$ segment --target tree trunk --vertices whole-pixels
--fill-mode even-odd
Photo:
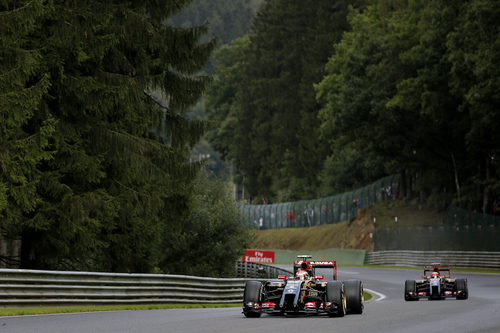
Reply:
[[[451,157],[453,165],[454,171],[454,177],[457,194],[458,201],[460,202],[461,196],[460,183],[459,185],[458,173],[456,163],[456,161],[453,153],[451,153]]]
[[[489,188],[488,184],[490,177],[490,160],[489,156],[486,157],[485,166],[485,183],[483,189],[483,199],[482,210],[483,214],[487,214],[487,208],[489,197]]]
[[[399,197],[402,199],[406,199],[407,197],[407,184],[406,175],[406,171],[404,168],[401,172],[400,182],[400,186]]]

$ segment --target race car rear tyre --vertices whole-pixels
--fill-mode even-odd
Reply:
[[[406,280],[405,283],[405,291],[404,295],[405,301],[418,301],[419,299],[418,297],[414,297],[412,296],[416,291],[416,281],[414,280]]]
[[[340,281],[328,281],[326,288],[326,303],[330,303],[336,306],[336,310],[331,310],[329,314],[331,316],[343,317],[346,313],[346,300],[344,290],[344,284]]]
[[[243,312],[246,317],[250,317],[257,318],[261,316],[261,311],[253,309],[256,302],[260,307],[262,295],[262,283],[259,281],[247,281],[245,285],[243,301]]]
[[[362,314],[364,307],[364,303],[363,286],[361,280],[348,280],[344,281],[344,285],[346,298],[346,309],[348,314]]]
[[[456,299],[467,299],[468,297],[468,293],[467,280],[465,279],[456,279],[456,290],[457,292]]]

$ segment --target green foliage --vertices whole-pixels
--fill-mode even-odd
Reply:
[[[0,193],[0,230],[7,238],[16,237],[21,228],[17,223],[20,216],[27,214],[32,215],[42,202],[37,192],[37,186],[42,179],[42,173],[35,167],[40,163],[50,160],[54,154],[49,143],[57,122],[41,105],[43,96],[48,90],[50,86],[49,76],[45,74],[39,75],[34,74],[42,67],[41,48],[32,44],[28,36],[37,30],[36,21],[53,10],[52,5],[43,1],[24,1],[20,2],[4,2],[0,4]]]
[[[266,1],[262,10],[257,14],[249,38],[243,38],[217,52],[217,79],[207,96],[207,111],[210,120],[216,121],[217,128],[210,137],[212,144],[224,157],[233,161],[239,173],[245,174],[245,187],[251,195],[285,199],[311,197],[318,186],[318,175],[322,167],[323,160],[329,148],[319,135],[318,105],[315,100],[313,84],[322,78],[324,65],[332,51],[333,43],[341,39],[342,33],[348,29],[346,14],[349,5],[360,6],[361,1],[309,1],[298,3],[286,1]]]
[[[345,33],[341,43],[336,45],[335,53],[330,59],[326,67],[328,74],[317,87],[318,98],[324,106],[320,113],[322,123],[322,134],[331,142],[333,154],[326,160],[324,174],[335,174],[335,180],[325,189],[325,193],[344,190],[377,178],[387,173],[398,173],[405,162],[402,152],[411,150],[415,145],[414,140],[407,130],[414,121],[414,116],[397,108],[388,108],[387,104],[396,92],[396,83],[412,70],[402,64],[398,55],[416,37],[411,34],[412,28],[401,32],[395,29],[400,24],[405,21],[393,12],[389,11],[385,3],[370,5],[363,13],[351,13],[352,32]],[[392,36],[396,31],[400,36]]]
[[[207,90],[205,107],[207,116],[215,126],[208,134],[207,136],[212,146],[221,154],[222,158],[233,159],[235,155],[226,156],[228,153],[237,151],[237,147],[241,144],[239,140],[235,140],[233,135],[237,135],[235,127],[238,125],[238,112],[236,103],[238,88],[243,79],[243,70],[246,56],[249,51],[249,38],[246,36],[234,40],[229,46],[223,46],[215,52],[215,57],[217,64],[217,72],[215,80]]]
[[[207,173],[201,172],[194,183],[194,194],[189,203],[189,214],[178,235],[169,240],[173,246],[170,249],[169,258],[176,258],[164,266],[170,273],[174,272],[178,273],[217,277],[234,275],[234,269],[231,263],[238,259],[242,254],[243,249],[249,244],[249,235],[239,208],[235,205],[229,184],[210,177]]]
[[[402,193],[408,198],[417,194],[422,199],[428,198],[441,207],[453,199],[462,205],[488,212],[494,199],[499,199],[499,155],[498,69],[498,5],[492,0],[430,1],[417,0],[401,1],[373,0],[366,8],[358,1],[316,2],[296,4],[284,1],[266,1],[256,18],[250,36],[220,50],[217,56],[217,79],[206,98],[209,118],[217,124],[209,139],[215,148],[234,164],[241,176],[245,174],[245,189],[250,195],[284,201],[330,195],[351,189],[389,174],[401,173],[402,177]]]
[[[209,22],[210,28],[206,36],[208,38],[218,38],[221,44],[227,44],[236,38],[246,35],[249,32],[251,20],[257,10],[263,2],[263,0],[193,0],[189,6],[170,19],[175,25],[186,27],[204,24]]]
[[[318,97],[324,106],[320,114],[323,120],[322,133],[332,141],[334,154],[327,161],[324,168],[327,173],[340,172],[332,187],[340,183],[343,178],[353,181],[373,170],[386,173],[418,174],[418,179],[413,179],[420,194],[433,202],[450,202],[450,193],[455,193],[455,198],[471,208],[481,206],[486,213],[487,198],[498,195],[494,184],[498,166],[494,161],[498,152],[496,130],[499,120],[486,105],[494,109],[495,101],[489,99],[474,112],[471,95],[480,65],[472,59],[481,59],[480,63],[490,62],[485,72],[494,74],[495,62],[487,54],[497,54],[488,50],[497,38],[497,24],[493,19],[496,6],[490,1],[436,1],[430,2],[414,0],[396,5],[390,2],[375,1],[363,12],[353,13],[351,17],[353,32],[346,33],[327,66],[328,74],[317,87]],[[346,144],[357,149],[361,158],[356,164],[358,177],[352,176],[352,168],[343,168],[344,163],[331,163]],[[483,86],[494,87],[496,81],[487,79]],[[480,31],[492,31],[491,36],[481,35]],[[477,21],[476,17],[485,18],[483,22]],[[488,16],[477,13],[483,10]],[[476,38],[480,34],[484,39]]]
[[[257,11],[265,0],[193,0],[190,5],[169,20],[175,25],[185,27],[196,25],[208,24],[209,26],[205,39],[217,39],[219,45],[225,45],[230,43],[235,39],[248,34],[251,25],[251,21]],[[206,72],[212,74],[215,70],[215,63],[212,58],[205,67]]]
[[[22,237],[21,266],[27,268],[89,270],[131,272],[149,272],[170,269],[174,243],[169,240],[181,237],[189,240],[191,235],[184,225],[190,221],[193,188],[192,182],[201,167],[201,163],[186,163],[189,151],[207,129],[207,123],[201,120],[189,120],[183,117],[184,110],[197,102],[211,78],[198,74],[208,60],[215,45],[215,41],[200,42],[207,30],[206,26],[178,28],[164,23],[167,17],[178,11],[190,1],[112,3],[99,1],[77,2],[57,1],[4,1],[0,6],[0,189],[0,216],[2,232],[10,237]],[[233,252],[242,246],[233,241]],[[221,232],[221,239],[232,234]],[[221,251],[231,259],[235,255]]]
[[[500,25],[496,18],[500,13],[500,7],[495,1],[473,0],[462,3],[457,27],[447,38],[448,56],[451,66],[452,81],[450,85],[454,94],[461,97],[458,113],[463,121],[461,131],[465,132],[463,144],[465,151],[460,175],[467,187],[463,189],[463,195],[459,200],[462,205],[470,209],[481,207],[483,212],[490,211],[489,201],[498,200],[500,196],[500,167],[499,163],[500,155],[500,135],[498,131],[500,124],[500,112],[498,112],[500,83],[499,79],[500,51]],[[482,192],[478,194],[478,185]],[[482,201],[478,198],[482,195]]]

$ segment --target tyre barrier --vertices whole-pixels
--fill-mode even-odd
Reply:
[[[398,250],[394,251],[381,251],[366,253],[365,264],[370,265],[390,265],[401,266],[418,267],[428,265],[434,263],[439,263],[443,265],[448,265],[455,268],[468,268],[491,269],[500,269],[500,252],[466,251],[417,251]]]

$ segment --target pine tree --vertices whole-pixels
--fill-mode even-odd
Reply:
[[[346,18],[349,5],[361,6],[363,1],[310,1],[294,2],[277,0],[266,2],[254,21],[244,61],[237,61],[239,68],[234,70],[241,79],[236,85],[236,91],[224,96],[216,92],[220,114],[214,115],[217,111],[211,112],[212,119],[217,121],[223,118],[221,125],[231,133],[235,143],[229,145],[228,156],[233,159],[236,167],[240,173],[245,173],[245,186],[250,194],[285,200],[293,200],[306,197],[314,197],[318,186],[318,176],[328,149],[326,142],[319,137],[318,105],[315,98],[314,84],[320,81],[323,75],[323,70],[335,42],[339,41],[344,31],[348,29]],[[222,73],[232,70],[222,63]],[[222,81],[219,87],[224,88]]]
[[[5,1],[0,4],[0,234],[0,242],[18,238],[22,228],[23,216],[32,216],[42,201],[37,191],[41,178],[41,172],[36,168],[39,163],[50,160],[53,156],[49,143],[55,128],[56,121],[42,105],[42,99],[50,84],[48,75],[36,75],[41,66],[42,50],[31,44],[29,36],[39,27],[35,23],[52,10],[51,6],[43,1]],[[9,265],[17,265],[17,259],[0,252],[0,260]],[[2,243],[1,249],[6,249]]]
[[[152,271],[168,261],[164,256],[168,238],[178,231],[187,213],[185,209],[190,193],[190,184],[200,166],[185,163],[189,149],[206,129],[203,122],[186,120],[182,115],[182,110],[196,101],[211,78],[194,75],[203,68],[216,42],[199,43],[207,27],[175,28],[164,23],[167,17],[183,8],[190,1],[134,1],[128,2],[90,1],[86,2],[52,1],[51,8],[33,22],[35,28],[28,33],[29,45],[40,51],[39,64],[33,75],[46,83],[41,99],[35,104],[46,113],[38,115],[42,124],[49,123],[55,128],[45,149],[53,154],[34,163],[41,177],[35,193],[39,196],[36,209],[23,214],[23,221],[11,222],[22,231],[22,266],[31,268],[88,269],[119,271]]]

